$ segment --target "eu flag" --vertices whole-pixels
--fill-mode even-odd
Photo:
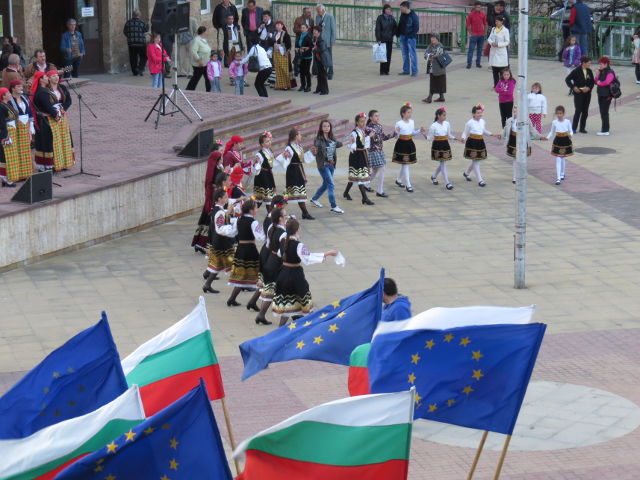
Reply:
[[[407,330],[375,335],[368,358],[371,393],[378,393],[403,391],[412,386],[416,387],[415,417],[472,428],[508,434],[513,431],[546,328],[545,324],[534,323],[519,325],[494,325],[463,327],[444,330]]]
[[[55,480],[108,480],[125,479],[148,480],[178,480],[182,479],[215,480],[231,480],[232,476],[226,459],[220,435],[204,384],[201,379],[200,385],[175,402],[98,450],[75,462],[57,475]]]
[[[281,362],[298,359],[307,359],[345,365],[349,365],[350,354],[356,346],[370,341],[377,324],[381,317],[382,307],[382,294],[384,279],[384,269],[381,269],[379,280],[368,289],[333,303],[319,310],[291,322],[263,336],[242,343],[239,348],[244,362],[243,380],[268,367],[269,363]]]
[[[102,311],[102,318],[97,324],[79,333],[46,357],[43,361],[27,374],[0,399],[0,438],[5,439],[26,437],[47,426],[91,412],[115,399],[127,390],[127,384],[121,365],[118,352],[109,327],[106,314]]]

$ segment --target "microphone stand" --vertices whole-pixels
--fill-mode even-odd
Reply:
[[[83,166],[83,134],[82,111],[82,106],[84,105],[94,118],[97,119],[97,117],[90,107],[83,99],[83,95],[79,91],[76,86],[70,83],[68,79],[64,79],[68,87],[74,92],[78,99],[79,113],[79,136],[80,140],[79,144],[80,154],[80,171],[74,174],[68,175],[63,178],[69,178],[74,177],[80,175],[85,175],[97,177],[100,177],[100,175],[87,172],[84,171]]]

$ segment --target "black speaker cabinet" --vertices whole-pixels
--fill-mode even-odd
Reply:
[[[37,173],[28,178],[22,186],[11,199],[13,201],[31,204],[46,201],[52,199],[52,172],[50,171]]]
[[[182,149],[178,155],[179,156],[195,158],[199,158],[208,157],[209,154],[214,141],[214,134],[213,129],[209,129],[200,132]]]
[[[189,24],[190,2],[179,2],[175,0],[156,0],[151,19],[152,27],[153,31],[165,35],[173,35],[179,33],[185,32],[189,30]]]

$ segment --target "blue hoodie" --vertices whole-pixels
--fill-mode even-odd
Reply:
[[[386,322],[404,320],[408,319],[412,317],[411,308],[411,304],[407,296],[399,296],[393,303],[384,305],[381,320]]]

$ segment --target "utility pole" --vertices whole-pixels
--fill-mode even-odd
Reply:
[[[529,0],[519,0],[518,41],[518,54],[519,66],[518,79],[519,87],[518,94],[519,102],[517,118],[517,144],[516,167],[516,213],[514,243],[514,288],[519,289],[526,288],[525,276],[526,266],[526,203],[527,169],[527,153],[529,141],[529,130],[527,121],[529,117],[528,104],[528,79],[528,36]]]

